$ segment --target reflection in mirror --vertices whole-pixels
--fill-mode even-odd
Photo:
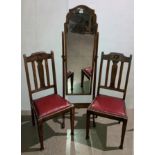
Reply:
[[[65,90],[66,94],[75,94],[86,95],[91,94],[91,90],[94,76],[95,76],[94,71],[96,72],[97,47],[98,38],[96,16],[93,10],[83,5],[81,5],[69,10],[69,12],[66,17],[66,22],[64,25],[65,30],[63,36],[63,70],[66,78],[63,80],[65,84]]]
[[[94,35],[90,34],[80,34],[78,33],[68,32],[67,37],[67,74],[70,75],[71,75],[72,72],[72,77],[67,76],[67,89],[69,94],[88,94],[90,93],[90,89],[92,73],[92,63],[93,53],[94,39]]]

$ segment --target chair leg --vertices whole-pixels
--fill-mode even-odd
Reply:
[[[32,125],[35,126],[35,117],[33,109],[31,107],[31,115],[32,121]]]
[[[83,87],[84,75],[83,71],[81,69],[81,87]]]
[[[74,76],[74,72],[71,77],[71,90],[73,90],[73,84]]]
[[[43,137],[43,123],[42,122],[38,122],[38,131],[40,144],[40,150],[44,150]]]
[[[96,125],[95,121],[96,115],[93,114],[93,127],[96,127]]]
[[[90,121],[90,114],[87,110],[86,121],[86,139],[89,139],[89,133]]]
[[[75,111],[75,108],[73,107],[70,111],[70,117],[71,131],[71,135],[74,135],[74,117],[75,113],[74,115]]]
[[[65,114],[63,114],[62,117],[62,122],[61,127],[62,129],[65,128]]]
[[[125,134],[127,125],[127,119],[125,119],[124,121],[123,119],[122,129],[121,142],[120,147],[118,148],[123,149],[123,146]]]

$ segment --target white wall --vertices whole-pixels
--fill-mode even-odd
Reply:
[[[58,92],[62,95],[62,77],[61,48],[61,32],[63,29],[63,25],[65,21],[65,17],[68,11],[68,9],[83,4],[94,9],[97,15],[98,29],[100,34],[99,38],[98,59],[98,65],[100,61],[100,55],[101,51],[110,52],[123,52],[125,55],[134,54],[134,34],[133,29],[134,21],[133,12],[134,14],[133,0],[94,0],[96,1],[90,0],[55,0],[54,3],[50,0],[27,0],[22,2],[22,53],[30,54],[35,51],[42,50],[49,52],[51,49],[55,51],[56,68],[57,74]],[[29,110],[29,105],[28,94],[23,63],[23,58],[22,60],[22,95],[22,110]],[[132,63],[131,70],[127,94],[126,101],[128,108],[133,108],[134,97],[133,66],[133,60]],[[91,97],[85,96],[66,96],[72,102],[87,102],[91,101]]]
[[[54,0],[56,1],[50,0],[23,0],[22,3],[22,18],[21,22],[22,34],[21,40],[22,48],[21,46],[22,55],[24,54],[29,55],[34,52],[37,51],[41,51],[41,50],[49,52],[52,50],[55,52],[56,73],[57,77],[58,92],[62,95],[62,61],[61,57],[62,53],[62,49],[61,32],[63,31],[63,27],[66,16],[68,9],[68,0]],[[21,75],[22,80],[21,97],[21,104],[22,110],[29,110],[30,106],[29,105],[28,90],[27,88],[25,72],[23,62],[23,58],[21,58],[22,60],[22,68]]]

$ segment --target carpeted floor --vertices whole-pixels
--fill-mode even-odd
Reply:
[[[86,109],[76,109],[75,126],[75,131],[74,138],[71,138],[70,133],[70,123],[68,115],[66,114],[65,129],[61,129],[60,124],[62,118],[55,118],[52,120],[47,121],[44,125],[44,144],[45,148],[43,151],[39,151],[39,146],[40,148],[37,131],[36,127],[32,127],[30,116],[22,116],[21,131],[21,147],[22,155],[132,155],[133,153],[133,120],[134,115],[133,110],[127,110],[128,114],[128,119],[129,117],[127,128],[124,144],[124,149],[122,150],[118,149],[119,143],[120,145],[121,131],[122,123],[120,124],[116,121],[104,118],[98,117],[96,120],[96,126],[94,129],[91,124],[90,135],[90,139],[88,140],[85,139],[85,123]]]

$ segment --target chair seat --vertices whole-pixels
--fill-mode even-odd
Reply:
[[[92,74],[92,67],[87,67],[82,70],[87,73],[87,74],[91,76]]]
[[[45,117],[49,115],[57,112],[61,110],[65,110],[64,109],[69,107],[70,106],[71,106],[69,102],[60,96],[56,94],[51,95],[47,96],[46,96],[35,100],[34,103],[36,109],[39,117]]]
[[[122,116],[126,116],[126,113],[125,104],[124,100],[114,97],[107,96],[103,95],[98,95],[94,100],[90,106],[89,109],[94,110],[92,111],[97,111],[103,113],[101,112],[106,113],[108,113],[114,115]]]

